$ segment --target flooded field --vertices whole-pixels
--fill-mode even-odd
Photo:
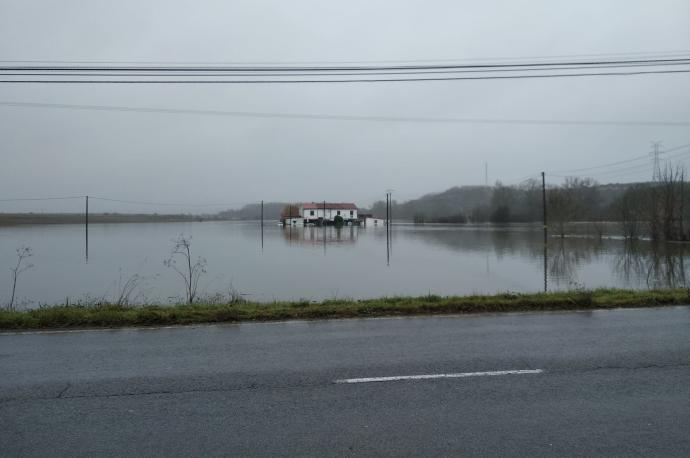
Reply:
[[[88,260],[86,254],[84,227],[79,225],[29,226],[0,228],[0,269],[5,272],[0,278],[0,303],[7,303],[11,290],[10,269],[16,261],[15,250],[22,245],[30,246],[34,254],[29,260],[33,267],[22,273],[17,284],[17,308],[77,301],[117,300],[128,280],[134,279],[134,286],[128,296],[130,301],[139,303],[180,301],[184,294],[184,285],[175,271],[163,265],[173,247],[173,240],[181,234],[191,237],[192,258],[202,257],[207,260],[206,272],[198,282],[201,296],[241,294],[246,299],[260,301],[303,299],[363,298],[402,295],[494,293],[507,291],[527,292],[581,288],[612,287],[641,289],[685,286],[687,282],[685,244],[654,244],[642,241],[632,244],[616,238],[550,237],[545,248],[540,228],[517,225],[497,227],[485,226],[395,225],[388,240],[385,228],[331,227],[281,228],[273,222],[265,224],[263,235],[259,222],[190,222],[183,223],[94,224],[90,226]]]

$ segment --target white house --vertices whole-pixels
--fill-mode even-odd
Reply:
[[[364,218],[363,222],[365,227],[385,227],[386,223],[384,219],[369,217],[365,218]]]
[[[305,223],[315,223],[324,220],[328,222],[333,222],[336,216],[341,216],[345,223],[358,221],[358,211],[357,206],[353,203],[316,203],[303,203],[300,208],[300,213]]]

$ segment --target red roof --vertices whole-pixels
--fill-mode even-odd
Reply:
[[[353,203],[332,203],[326,202],[325,205],[326,209],[345,210],[357,210],[357,206]],[[306,203],[302,204],[302,208],[310,210],[315,209],[324,209],[324,202],[319,203],[313,202],[311,203]]]

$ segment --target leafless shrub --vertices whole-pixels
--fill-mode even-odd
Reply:
[[[164,261],[165,266],[171,268],[181,277],[184,282],[186,299],[187,303],[191,305],[197,296],[198,286],[199,281],[202,275],[206,273],[207,260],[199,256],[195,262],[192,261],[191,244],[191,237],[187,237],[182,234],[178,238],[173,239],[174,247],[169,258]],[[177,265],[177,258],[182,260],[181,267]]]
[[[664,169],[659,170],[651,184],[634,186],[627,190],[616,205],[623,227],[623,231],[626,238],[635,238],[640,235],[641,228],[645,226],[651,240],[682,240],[686,239],[684,220],[687,213],[686,194],[684,179],[686,174],[684,166],[668,164]]]
[[[10,301],[7,307],[8,310],[14,310],[15,306],[15,298],[17,282],[20,275],[25,271],[33,267],[33,263],[25,264],[25,260],[33,256],[33,252],[30,247],[23,245],[20,248],[16,249],[17,259],[15,266],[10,268],[12,279],[12,288]]]
[[[648,198],[649,191],[645,186],[637,185],[628,189],[615,204],[615,210],[621,223],[623,235],[627,239],[634,240],[641,236],[642,229],[642,222],[646,220],[646,201]]]
[[[114,297],[115,297],[114,304],[118,306],[126,306],[131,304],[135,299],[131,297],[137,289],[142,278],[139,274],[134,274],[126,278],[123,277],[122,269],[120,269]]]
[[[596,182],[589,178],[568,177],[563,184],[563,185],[549,190],[547,194],[547,201],[548,213],[550,221],[555,227],[556,231],[561,237],[565,236],[568,223],[575,221],[587,213],[587,209],[593,206],[597,199]]]
[[[227,297],[228,303],[233,304],[237,304],[241,303],[246,302],[243,294],[236,288],[232,282],[230,282],[227,292]]]

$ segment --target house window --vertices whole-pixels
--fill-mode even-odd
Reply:
[[[314,216],[314,212],[312,209],[310,212],[310,216]]]
[[[353,216],[354,213],[351,209],[350,212],[350,216]]]
[[[341,213],[338,209],[337,214],[338,215],[342,214]]]

